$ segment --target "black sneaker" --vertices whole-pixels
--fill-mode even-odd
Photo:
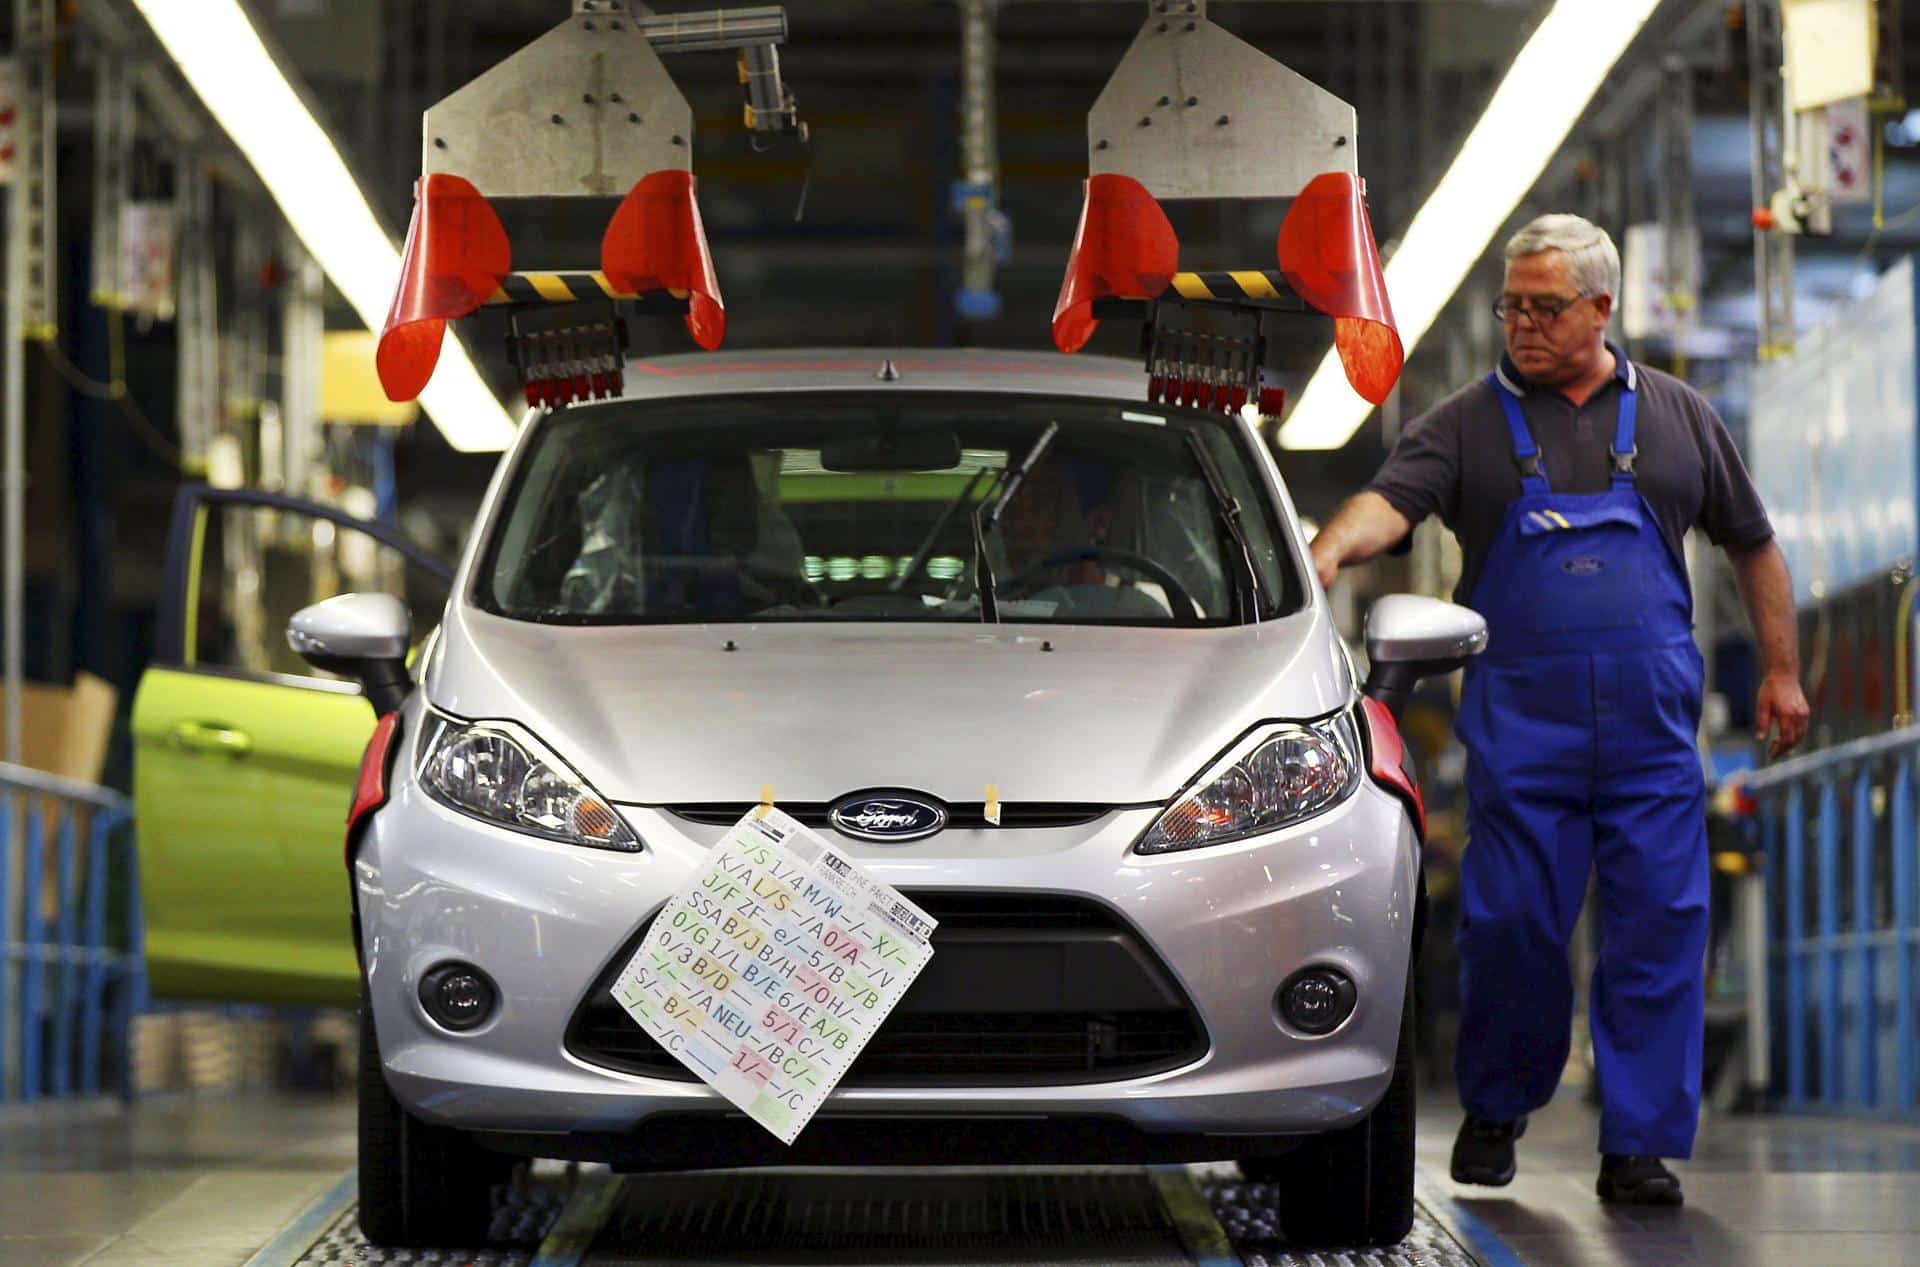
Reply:
[[[1652,1206],[1678,1206],[1684,1203],[1680,1180],[1655,1156],[1604,1155],[1596,1188],[1602,1202]]]
[[[1509,1185],[1516,1173],[1515,1141],[1525,1133],[1527,1119],[1523,1116],[1510,1123],[1493,1123],[1469,1116],[1465,1120],[1456,1138],[1451,1161],[1451,1176],[1458,1183],[1497,1187]]]

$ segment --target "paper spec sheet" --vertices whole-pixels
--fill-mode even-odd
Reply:
[[[777,807],[758,807],[733,826],[688,887],[668,901],[612,989],[615,997],[636,1022],[698,1076],[785,1143],[792,1144],[931,957],[935,919]]]

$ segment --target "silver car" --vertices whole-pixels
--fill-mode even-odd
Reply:
[[[409,671],[407,614],[397,601],[355,594],[302,611],[289,637],[313,664],[360,679],[383,719],[363,765],[348,845],[362,979],[361,1220],[375,1242],[424,1245],[469,1229],[515,1156],[573,1157],[638,1170],[794,1164],[1237,1161],[1250,1176],[1276,1180],[1294,1239],[1379,1244],[1403,1237],[1413,1217],[1409,959],[1419,931],[1422,809],[1387,706],[1368,697],[1331,619],[1278,468],[1246,416],[1145,403],[1137,365],[1016,352],[827,352],[674,357],[630,366],[623,398],[534,416],[497,467],[440,623]],[[734,1110],[630,1020],[608,991],[660,908],[738,818],[767,795],[938,918],[933,961],[792,1148]],[[1476,648],[1477,618],[1441,603],[1375,610],[1373,693],[1392,703],[1419,674],[1448,669]]]

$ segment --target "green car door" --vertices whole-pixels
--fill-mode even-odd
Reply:
[[[392,529],[336,509],[256,491],[184,488],[173,513],[158,647],[136,691],[133,721],[136,825],[151,988],[156,997],[351,1005],[357,978],[342,850],[344,821],[360,756],[376,719],[354,684],[325,676],[301,661],[286,645],[286,622],[300,607],[343,592],[385,591],[407,601],[418,632],[437,623],[446,599],[451,570]]]

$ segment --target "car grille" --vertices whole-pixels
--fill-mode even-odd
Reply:
[[[908,896],[937,919],[933,958],[840,1084],[849,1087],[1064,1085],[1134,1078],[1179,1067],[1204,1056],[1208,1043],[1198,1017],[1166,968],[1124,920],[1097,902],[1051,895],[910,891]],[[581,1061],[622,1072],[688,1082],[698,1079],[629,1017],[609,991],[647,932],[644,927],[610,962],[568,1026],[565,1048]]]
[[[1067,802],[1002,803],[999,829],[1041,829],[1073,827],[1096,821],[1116,808],[1105,804]],[[756,807],[752,802],[706,802],[664,806],[667,812],[686,821],[712,826],[731,826]],[[984,802],[948,804],[946,829],[982,829],[987,827]],[[829,813],[833,804],[820,802],[781,803],[779,808],[809,828],[830,828]]]

